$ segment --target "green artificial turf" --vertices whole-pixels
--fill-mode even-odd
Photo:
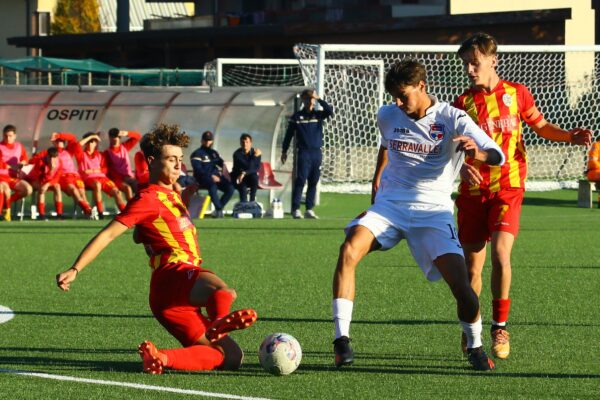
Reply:
[[[215,271],[239,293],[235,308],[255,307],[260,319],[252,328],[232,334],[246,352],[245,364],[239,372],[168,372],[160,376],[143,375],[136,345],[148,338],[164,349],[179,345],[152,317],[147,302],[150,271],[143,248],[133,244],[130,231],[111,244],[79,277],[67,294],[56,289],[55,274],[69,267],[79,251],[106,222],[84,221],[0,222],[1,267],[0,304],[15,311],[15,318],[0,325],[0,399],[158,399],[201,398],[200,394],[180,394],[91,383],[53,380],[34,376],[20,376],[8,371],[30,371],[87,379],[133,383],[242,396],[281,399],[311,399],[458,398],[469,399],[528,398],[533,399],[600,398],[600,271],[598,241],[600,210],[576,208],[576,191],[527,193],[521,221],[521,231],[513,251],[512,313],[509,321],[512,351],[509,360],[497,360],[497,369],[489,374],[472,371],[460,351],[460,327],[456,319],[455,304],[444,282],[428,283],[411,257],[404,242],[391,251],[370,254],[358,265],[357,294],[351,331],[356,358],[353,366],[338,371],[332,364],[331,280],[346,223],[369,205],[368,195],[322,194],[319,220],[264,220],[205,219],[196,221],[204,266]],[[304,351],[301,367],[290,376],[274,377],[261,370],[256,352],[264,336],[274,332],[285,332],[297,337]],[[482,297],[485,345],[489,347],[488,327],[491,316],[488,255]]]

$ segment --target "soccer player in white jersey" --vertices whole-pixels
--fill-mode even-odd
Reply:
[[[390,249],[405,238],[414,258],[428,280],[433,281],[443,278],[449,286],[457,303],[457,314],[468,341],[468,360],[475,370],[493,370],[494,364],[483,349],[481,338],[482,325],[478,298],[470,285],[462,249],[456,234],[451,193],[465,154],[489,165],[500,165],[505,161],[501,149],[464,112],[438,100],[426,93],[426,72],[423,65],[413,60],[403,60],[390,67],[385,78],[386,91],[394,98],[394,104],[381,107],[377,117],[381,141],[373,183],[371,207],[346,226],[346,238],[341,247],[333,281],[333,309],[335,328],[334,352],[336,367],[352,364],[354,355],[350,346],[349,332],[355,294],[355,276],[357,264],[369,251]]]

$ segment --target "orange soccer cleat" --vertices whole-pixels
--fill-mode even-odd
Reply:
[[[257,319],[257,313],[252,309],[245,309],[234,311],[224,317],[217,320],[209,327],[205,333],[206,338],[211,342],[216,342],[226,335],[231,331],[244,329],[250,327]]]
[[[145,341],[138,346],[138,350],[143,362],[143,372],[150,374],[162,374],[163,370],[163,366],[162,355],[157,349],[153,343],[149,341]]]

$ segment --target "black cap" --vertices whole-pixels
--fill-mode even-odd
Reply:
[[[213,133],[210,131],[205,131],[202,135],[202,140],[209,141],[213,141],[214,139]]]

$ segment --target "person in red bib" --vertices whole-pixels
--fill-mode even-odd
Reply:
[[[54,192],[55,211],[59,219],[63,219],[63,208],[62,195],[60,181],[62,173],[62,163],[56,148],[52,147],[44,151],[42,156],[37,156],[32,159],[33,168],[25,178],[38,193],[38,197],[37,206],[39,215],[41,220],[46,220],[45,197],[46,192],[50,191]]]
[[[4,161],[0,150],[0,214],[4,220],[9,221],[11,220],[10,209],[10,183],[12,179],[9,174],[8,165]],[[3,211],[7,208],[8,212]],[[6,218],[8,215],[8,219]]]
[[[79,146],[76,136],[73,134],[65,132],[53,132],[50,139],[54,146],[58,152],[58,156],[61,162],[62,168],[60,176],[60,187],[63,192],[74,199],[74,200],[80,207],[86,216],[90,217],[92,213],[92,209],[86,198],[85,185],[78,172],[73,158]],[[47,152],[43,151],[36,154],[35,158],[42,158],[46,156]]]
[[[70,268],[56,276],[58,288],[67,291],[80,272],[113,240],[134,226],[134,242],[143,244],[149,257],[152,271],[149,300],[151,310],[158,321],[182,344],[183,348],[158,350],[151,341],[143,341],[138,348],[142,359],[144,373],[159,374],[166,368],[181,370],[238,369],[241,365],[243,352],[228,334],[232,331],[249,327],[256,321],[257,317],[255,310],[247,309],[230,312],[231,305],[236,298],[236,292],[212,271],[201,267],[202,261],[196,235],[196,229],[180,196],[173,189],[173,184],[179,177],[183,155],[182,148],[188,145],[190,138],[175,125],[160,125],[143,137],[140,145],[149,166],[149,184],[140,190],[123,211],[87,244]]]
[[[112,128],[108,131],[109,139],[109,148],[104,151],[107,162],[108,171],[107,175],[125,195],[127,200],[133,199],[133,194],[137,189],[137,182],[131,167],[131,163],[129,157],[129,153],[137,144],[142,136],[139,132],[118,130],[118,128]],[[122,138],[129,138],[123,142]]]
[[[8,173],[11,179],[7,182],[10,188],[14,192],[7,201],[5,200],[4,220],[11,220],[10,211],[10,204],[15,201],[28,196],[32,193],[32,186],[24,179],[24,175],[21,172],[21,168],[29,162],[25,148],[20,142],[16,141],[16,135],[17,128],[13,125],[6,125],[3,129],[3,137],[0,143],[0,150],[3,162],[7,165]]]
[[[86,188],[92,190],[93,196],[99,217],[103,218],[104,207],[102,200],[102,192],[115,199],[116,204],[120,211],[124,209],[126,204],[119,190],[113,181],[109,179],[106,175],[107,168],[105,155],[97,150],[100,139],[99,133],[94,132],[87,132],[83,137],[79,144],[75,149],[75,157],[78,163],[79,172],[84,182]]]
[[[486,256],[486,243],[491,240],[491,256],[492,266],[491,283],[493,316],[491,326],[492,352],[495,357],[504,359],[509,356],[510,349],[507,325],[511,302],[509,294],[511,282],[511,251],[519,229],[519,222],[527,172],[527,156],[523,137],[522,122],[526,123],[538,135],[547,140],[589,146],[592,134],[588,129],[575,128],[567,131],[547,121],[536,106],[533,96],[525,85],[501,79],[496,72],[498,61],[496,40],[488,34],[479,33],[463,42],[457,51],[472,86],[456,99],[454,106],[463,110],[501,147],[506,159],[502,166],[491,166],[467,158],[461,172],[459,195],[456,201],[459,238],[463,247],[473,290],[479,295],[482,288],[481,276]]]
[[[147,185],[149,178],[149,171],[148,166],[143,153],[140,149],[140,151],[136,152],[134,156],[135,172],[135,177],[137,181],[139,187]]]

